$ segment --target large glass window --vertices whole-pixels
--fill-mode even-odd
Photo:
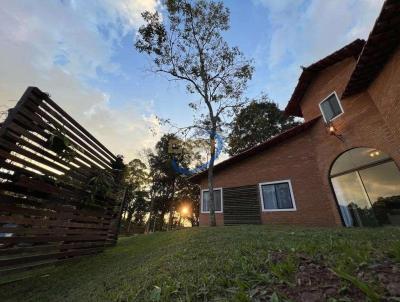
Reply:
[[[335,191],[341,213],[346,226],[361,226],[375,224],[376,222],[373,216],[371,218],[368,211],[365,212],[363,209],[369,209],[370,205],[367,194],[363,188],[361,181],[356,172],[353,172],[332,178],[332,184]]]
[[[324,118],[325,122],[328,122],[332,120],[336,117],[343,113],[343,110],[340,104],[340,102],[335,92],[327,98],[320,103],[320,108]]]
[[[222,212],[222,189],[214,189],[214,202],[215,208],[214,206],[215,212]],[[210,199],[210,195],[208,190],[203,190],[202,193],[202,212],[205,213],[206,213],[210,211],[209,203]]]
[[[264,183],[260,184],[260,189],[262,205],[263,211],[276,211],[295,210],[294,200],[292,191],[290,181],[281,181],[283,182],[278,182]]]
[[[332,183],[341,212],[344,221],[347,226],[371,226],[389,224],[400,225],[400,172],[394,161],[386,154],[378,150],[369,148],[357,148],[348,151],[341,155],[335,162],[331,170],[331,177]]]

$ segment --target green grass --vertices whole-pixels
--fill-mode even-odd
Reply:
[[[400,228],[350,229],[314,229],[287,227],[247,226],[236,227],[198,228],[119,239],[117,247],[110,248],[101,254],[38,271],[34,277],[0,286],[0,301],[198,301],[285,301],[296,288],[296,275],[305,263],[322,265],[333,272],[341,272],[335,276],[341,280],[340,290],[334,294],[331,301],[340,301],[352,292],[348,290],[360,284],[360,292],[364,300],[369,296],[386,295],[384,286],[375,280],[359,280],[356,273],[377,263],[388,262],[398,265],[400,250]]]

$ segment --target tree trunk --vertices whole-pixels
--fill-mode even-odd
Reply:
[[[167,228],[167,230],[171,230],[172,229],[173,219],[174,207],[174,203],[175,185],[175,180],[174,178],[173,184],[171,197],[169,211],[169,220]]]
[[[162,231],[165,224],[165,215],[167,211],[163,210],[160,215],[159,217],[160,221],[160,231]]]
[[[215,138],[216,132],[214,126],[212,132],[211,130],[210,137],[210,158],[208,170],[208,180],[209,200],[210,222],[210,226],[216,226],[215,208],[214,197],[213,190],[214,192],[214,181],[213,172],[215,156]]]
[[[145,232],[146,234],[150,232],[151,225],[150,225],[153,212],[154,212],[153,207],[154,209],[154,195],[151,190],[150,193],[150,206],[149,217],[146,224]]]
[[[126,227],[128,233],[130,228],[130,227],[133,214],[133,210],[129,209],[128,210],[128,214],[127,219],[126,221],[128,225]]]

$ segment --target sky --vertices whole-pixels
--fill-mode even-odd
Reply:
[[[193,115],[187,103],[196,100],[194,96],[186,93],[184,85],[170,81],[165,77],[149,73],[150,62],[146,55],[138,53],[133,46],[138,29],[142,24],[141,12],[147,10],[164,12],[160,0],[3,0],[0,9],[0,111],[13,107],[28,86],[36,86],[49,93],[53,99],[115,154],[123,154],[127,160],[138,157],[144,148],[151,148],[166,129],[159,124],[157,117],[168,119],[181,126],[191,125]],[[383,4],[383,0],[224,0],[224,4],[231,10],[231,26],[225,37],[231,46],[238,46],[248,58],[254,60],[255,72],[245,95],[251,98],[266,93],[284,109],[301,73],[301,66],[307,66],[358,38],[367,38]]]

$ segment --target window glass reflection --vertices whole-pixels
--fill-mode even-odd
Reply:
[[[371,206],[358,175],[357,172],[353,172],[338,177],[332,178],[332,183],[344,222],[346,226],[368,226],[377,224],[373,216],[371,218]]]
[[[400,225],[400,174],[398,169],[394,162],[390,162],[383,164],[359,171],[376,216],[381,224],[393,224]]]
[[[331,171],[332,179],[332,183],[342,216],[346,226],[369,226],[389,224],[400,225],[400,173],[398,168],[394,162],[385,154],[375,149],[367,148],[356,148],[348,151],[340,156],[334,164]]]
[[[214,192],[214,209],[217,213],[218,212],[222,211],[221,189],[215,189]],[[209,212],[209,191],[203,191],[203,212]]]

